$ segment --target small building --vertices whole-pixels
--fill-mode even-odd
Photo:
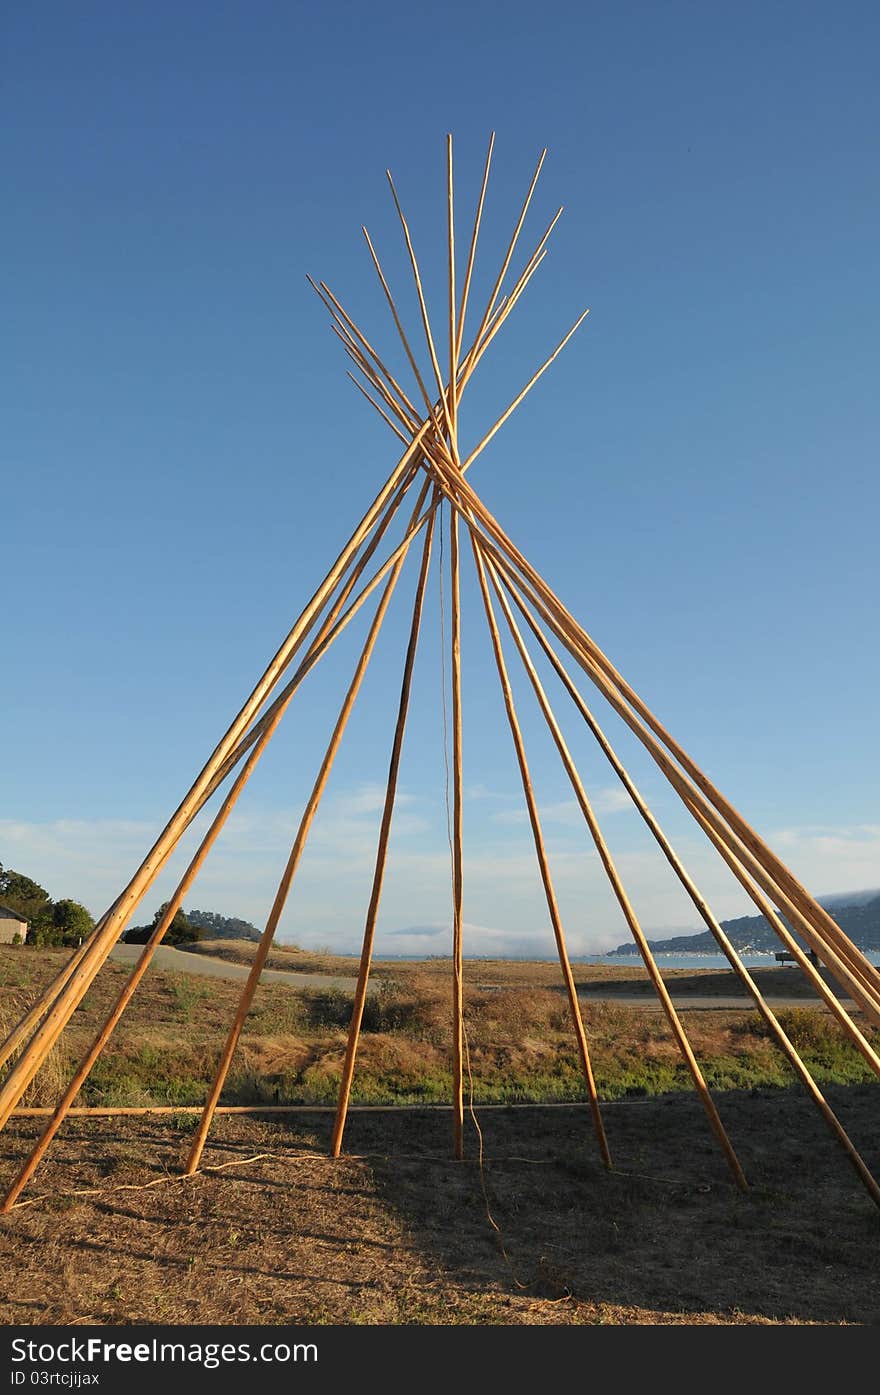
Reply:
[[[0,944],[15,944],[17,936],[20,943],[25,943],[28,927],[28,920],[18,912],[0,904]]]

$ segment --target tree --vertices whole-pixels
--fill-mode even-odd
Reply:
[[[55,903],[49,902],[48,906],[36,921],[29,926],[28,939],[30,943],[44,946],[51,945],[78,946],[91,932],[94,926],[93,918],[87,909],[79,903],[69,898],[65,898]]]
[[[205,931],[208,938],[232,938],[259,941],[262,933],[255,925],[241,918],[225,916],[219,913],[190,908],[186,913],[191,924]]]
[[[201,937],[199,929],[191,924],[183,910],[178,908],[162,942],[172,945],[193,942]],[[122,937],[126,943],[143,944],[149,939],[167,910],[169,903],[165,902],[157,910],[150,925],[132,928]]]
[[[17,872],[10,868],[4,869],[0,863],[0,903],[26,917],[30,925],[36,925],[44,920],[52,905],[50,895],[44,888],[27,876]]]
[[[52,918],[53,928],[61,935],[61,943],[77,945],[91,933],[95,922],[87,908],[69,897],[56,902],[52,910]]]

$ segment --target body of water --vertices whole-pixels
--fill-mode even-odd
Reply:
[[[657,953],[654,957],[660,969],[710,969],[714,970],[731,969],[729,961],[721,954],[691,954]],[[644,967],[642,957],[637,953],[630,955],[604,955],[586,956],[576,962],[606,965],[613,967],[633,966]],[[741,954],[741,962],[749,969],[778,967],[777,962],[772,954],[753,954]],[[796,970],[796,965],[786,966]]]

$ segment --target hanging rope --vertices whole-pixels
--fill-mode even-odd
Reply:
[[[441,693],[446,822],[451,872],[454,878],[454,856],[450,791],[449,737],[448,722],[446,646],[446,617],[444,583],[444,510],[447,502],[443,498],[439,510],[439,599],[441,650]],[[501,1255],[509,1267],[514,1284],[522,1290],[530,1286],[520,1281],[504,1245],[502,1232],[492,1213],[485,1179],[483,1134],[475,1111],[474,1098],[474,1086],[466,1022],[462,1013],[462,1040],[468,1083],[468,1110],[478,1141],[478,1173],[488,1222],[496,1234]]]

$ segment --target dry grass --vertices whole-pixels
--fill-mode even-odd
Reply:
[[[607,1105],[605,1113],[616,1171],[608,1175],[600,1165],[584,1107],[483,1111],[485,1188],[504,1246],[489,1221],[470,1123],[466,1164],[449,1161],[450,1121],[448,1113],[368,1111],[351,1115],[343,1159],[328,1159],[329,1115],[273,1122],[218,1119],[205,1162],[244,1165],[179,1181],[190,1121],[78,1120],[67,1126],[33,1193],[49,1198],[0,1222],[0,1262],[17,1272],[0,1317],[10,1323],[225,1323],[610,1324],[878,1323],[880,1282],[876,1261],[878,1215],[806,1100],[797,1091],[722,1094],[719,1105],[753,1186],[746,1196],[735,1191],[693,1096]],[[876,1090],[835,1089],[834,1103],[876,1167]],[[22,1120],[0,1138],[0,1164],[7,1175],[35,1128]],[[149,1190],[120,1190],[161,1178],[170,1179]],[[76,1198],[71,1191],[99,1187],[101,1195]]]
[[[197,1103],[204,1098],[241,989],[233,981],[150,971],[86,1084],[82,1102],[96,1104]],[[485,1102],[582,1099],[583,1083],[565,997],[549,964],[469,964],[465,1019],[476,1098]],[[450,997],[445,963],[387,964],[366,1004],[353,1098],[362,1103],[439,1103],[450,1099]],[[260,986],[224,1093],[225,1102],[331,1102],[336,1094],[351,1008],[350,996],[338,990],[294,990],[283,984]],[[662,1015],[615,999],[615,989],[641,983],[641,979],[606,979],[608,1000],[584,999],[584,1014],[598,1086],[605,1098],[662,1093],[692,1085]],[[715,1010],[688,1013],[688,1032],[709,1081],[716,1089],[787,1084],[793,1076],[755,1012]],[[127,977],[128,969],[108,962],[90,990],[60,1044],[32,1086],[28,1103],[52,1103],[103,1021]],[[784,1017],[791,1033],[820,1079],[851,1084],[872,1078],[827,1011],[792,1006]],[[63,961],[65,952],[0,949],[0,1030],[8,1029]],[[770,970],[786,986],[798,977],[785,970]],[[703,983],[706,974],[683,977],[681,984]],[[591,965],[584,983],[595,986]]]
[[[5,1322],[436,1323],[874,1323],[878,1321],[877,1214],[808,1101],[792,1087],[761,1018],[744,1011],[691,1011],[687,1028],[753,1186],[745,1198],[735,1192],[660,1014],[614,1001],[615,985],[637,986],[639,970],[578,967],[585,986],[604,978],[610,1000],[587,1002],[584,1013],[617,1171],[601,1169],[583,1104],[548,1109],[482,1110],[486,1165],[483,1177],[475,1164],[476,1136],[469,1124],[469,1163],[449,1162],[449,1116],[446,1112],[366,1110],[350,1116],[346,1145],[355,1155],[333,1164],[326,1156],[330,1115],[216,1119],[206,1162],[266,1158],[188,1182],[176,1180],[194,1117],[68,1120],[28,1194],[47,1198],[0,1223],[0,1259],[18,1275],[0,1316]],[[581,1100],[584,1094],[556,965],[468,964],[466,1021],[476,1100]],[[90,1102],[202,1102],[241,986],[229,981],[150,972],[88,1084]],[[448,964],[380,965],[380,990],[369,1001],[356,1078],[356,1100],[428,1102],[450,1098]],[[351,1001],[342,993],[261,986],[229,1080],[227,1099],[244,1102],[335,1099]],[[827,1012],[794,1003],[783,1014],[786,1028],[822,1079],[875,1174],[880,1172],[877,1125],[879,1091]],[[108,963],[88,994],[55,1055],[33,1085],[33,1100],[53,1100],[125,982],[128,970]],[[10,1025],[64,961],[63,951],[0,948],[0,1024]],[[0,1136],[0,1163],[10,1181],[39,1125],[16,1118]],[[487,1200],[503,1234],[504,1254],[487,1215]],[[308,965],[324,972],[350,967],[323,960]],[[171,1179],[149,1190],[130,1190],[154,1179]],[[72,1195],[82,1187],[101,1189],[93,1198]],[[786,985],[798,975],[776,969]]]

